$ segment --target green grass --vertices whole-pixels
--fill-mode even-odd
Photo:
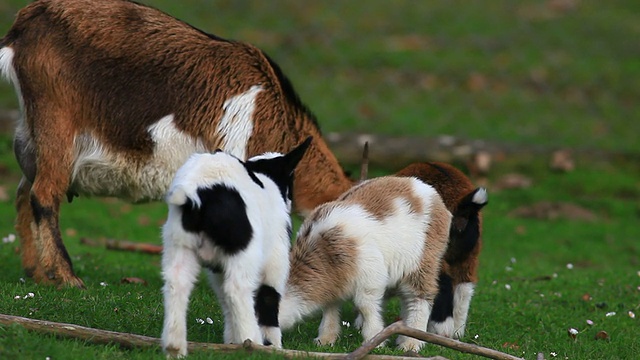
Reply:
[[[574,10],[554,11],[548,1],[411,1],[354,3],[337,1],[309,2],[287,1],[191,1],[174,2],[155,0],[152,4],[200,28],[221,36],[251,42],[266,50],[286,71],[302,98],[317,115],[323,130],[428,136],[444,134],[522,145],[597,149],[608,152],[640,153],[640,111],[636,101],[640,90],[640,51],[635,40],[640,36],[640,2],[580,0]],[[481,257],[480,280],[471,308],[467,333],[463,340],[531,359],[540,351],[548,358],[569,359],[632,359],[640,352],[637,340],[638,320],[627,315],[630,310],[640,315],[640,257],[638,221],[640,217],[640,169],[636,163],[579,160],[576,171],[565,174],[551,173],[546,166],[547,159],[529,158],[496,162],[489,177],[490,203],[485,210],[484,248]],[[80,238],[118,238],[160,244],[159,228],[167,213],[164,204],[129,205],[113,199],[80,199],[62,207],[61,228],[76,271],[88,286],[87,290],[59,290],[37,285],[23,275],[17,253],[18,243],[0,243],[0,313],[159,337],[163,322],[159,256],[105,250],[80,244]],[[0,358],[42,359],[46,358],[146,359],[163,357],[159,349],[134,351],[35,334],[14,326],[0,326]],[[189,313],[189,341],[222,342],[221,314],[211,291],[201,282],[194,292]],[[543,200],[572,202],[597,214],[595,222],[515,218],[509,215],[513,209]],[[0,184],[10,196],[0,202],[0,237],[13,233],[15,187],[19,178],[8,135],[0,135]],[[318,315],[283,336],[285,348],[348,352],[360,343],[359,333],[347,327],[335,348],[318,348],[311,343],[317,333]],[[534,185],[527,189],[498,191],[492,187],[501,175],[515,171],[532,177]],[[0,3],[0,33],[6,32],[16,11],[27,2],[11,0]],[[0,109],[18,107],[12,89],[4,82],[0,82]],[[472,357],[429,345],[422,353],[458,359]],[[398,302],[389,302],[385,318],[389,323],[397,316]],[[147,285],[120,284],[123,277],[138,277],[147,281]],[[345,321],[354,321],[353,309],[347,305],[342,314]],[[609,341],[593,340],[600,329],[611,335]],[[569,327],[581,330],[575,342],[566,334]],[[195,318],[214,318],[214,324],[197,324]],[[374,169],[376,174],[386,174],[386,169]],[[377,352],[395,353],[391,347]],[[31,292],[35,297],[17,299]],[[245,353],[230,358],[245,358]]]

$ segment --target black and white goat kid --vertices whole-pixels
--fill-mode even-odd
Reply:
[[[294,169],[311,143],[310,137],[288,154],[267,153],[253,157],[245,162],[225,152],[192,155],[178,171],[171,185],[166,199],[169,207],[168,219],[163,228],[164,250],[162,260],[162,273],[165,283],[163,288],[165,312],[162,340],[162,348],[169,356],[183,356],[187,355],[186,317],[189,297],[202,267],[206,269],[212,287],[218,298],[224,314],[224,343],[241,343],[247,339],[257,343],[271,344],[281,348],[281,335],[278,320],[280,298],[284,291],[289,271],[288,257],[290,246],[291,224],[290,214]]]

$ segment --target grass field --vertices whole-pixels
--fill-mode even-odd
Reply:
[[[216,35],[248,41],[266,50],[283,68],[326,131],[367,131],[385,134],[430,136],[444,134],[521,145],[596,149],[609,153],[640,154],[640,109],[637,105],[640,73],[640,4],[636,1],[424,1],[370,2],[359,4],[336,1],[315,2],[277,1],[190,1],[174,2],[157,0],[147,2]],[[551,173],[546,158],[526,157],[497,162],[487,178],[491,201],[485,210],[484,248],[481,257],[480,282],[472,303],[467,334],[463,340],[531,359],[540,351],[549,359],[634,359],[640,351],[639,334],[640,298],[640,230],[636,225],[640,217],[640,165],[614,156],[608,162],[579,158],[575,172]],[[104,250],[80,244],[80,238],[111,238],[160,243],[159,228],[167,214],[164,204],[131,205],[112,199],[77,199],[62,208],[61,228],[77,274],[86,282],[88,290],[60,290],[39,286],[24,277],[17,252],[19,241],[0,243],[0,313],[159,337],[163,319],[158,256]],[[0,358],[51,359],[145,359],[162,357],[160,349],[132,351],[33,334],[15,326],[0,326]],[[189,341],[222,342],[221,314],[214,297],[202,281],[193,293],[189,316]],[[0,238],[13,233],[15,187],[20,176],[11,150],[10,134],[0,134]],[[336,348],[318,348],[312,344],[320,319],[316,316],[283,336],[285,348],[346,352],[360,344],[358,331],[346,327]],[[593,221],[525,218],[510,215],[514,209],[543,201],[569,202],[595,214]],[[532,178],[533,187],[500,191],[496,185],[503,176],[514,171]],[[27,2],[10,0],[0,3],[0,34],[7,30],[16,11]],[[12,90],[4,81],[0,86],[0,109],[18,106]],[[472,357],[429,345],[421,354],[460,359]],[[399,304],[392,300],[387,307],[386,322],[395,320]],[[148,285],[121,284],[124,277],[144,278]],[[354,312],[348,305],[343,311],[343,320],[353,322]],[[403,164],[390,164],[389,169],[372,169],[383,175]],[[594,340],[598,331],[607,331],[609,340]],[[569,327],[580,331],[575,341],[566,334]],[[196,322],[210,317],[214,324]],[[376,351],[393,354],[392,347]],[[244,359],[247,354],[228,357]],[[207,355],[193,354],[194,360]]]

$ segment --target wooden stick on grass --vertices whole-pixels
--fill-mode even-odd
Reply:
[[[406,326],[402,321],[398,321],[386,327],[386,328],[353,352],[347,355],[346,360],[353,360],[362,359],[377,346],[394,334],[398,334],[407,336],[438,345],[450,348],[458,351],[481,356],[493,359],[506,360],[521,360],[523,359],[499,351],[483,347],[473,344],[466,343],[451,339],[443,336],[422,331]]]
[[[0,314],[0,324],[9,325],[16,324],[35,332],[55,335],[59,337],[77,339],[98,344],[117,344],[124,348],[160,348],[160,339],[140,335],[90,328],[72,324],[60,323]],[[344,359],[347,354],[341,353],[323,353],[281,349],[255,344],[248,341],[241,345],[188,342],[188,349],[190,353],[200,351],[235,352],[240,350],[270,352],[276,353],[284,358],[307,358],[312,357],[326,359]],[[377,360],[413,360],[417,357],[409,357],[382,355],[365,355],[364,359]],[[448,360],[445,358],[437,356],[423,359],[434,360]]]
[[[163,249],[162,245],[151,244],[147,243],[141,243],[124,240],[108,239],[101,241],[94,240],[86,238],[81,238],[80,241],[83,244],[90,246],[105,246],[107,249],[137,252],[141,252],[149,254],[161,254]]]

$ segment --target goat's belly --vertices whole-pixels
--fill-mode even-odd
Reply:
[[[82,135],[75,138],[75,160],[69,192],[80,195],[117,197],[136,202],[160,200],[164,197],[177,170],[188,158],[192,153],[201,153],[207,151],[200,140],[189,137],[175,129],[172,125],[172,115],[162,119],[148,130],[155,144],[153,153],[148,156],[143,156],[110,151],[91,135]]]
[[[178,167],[154,159],[151,161],[139,165],[134,162],[120,161],[105,162],[97,161],[85,161],[82,166],[77,168],[70,190],[78,195],[99,196],[110,196],[122,198],[134,202],[161,200],[164,196]]]

